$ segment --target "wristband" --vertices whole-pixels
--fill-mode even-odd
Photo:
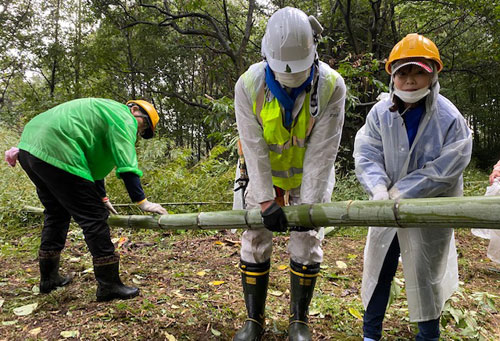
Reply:
[[[139,205],[147,201],[147,198],[144,199],[138,202],[136,202],[136,205]]]

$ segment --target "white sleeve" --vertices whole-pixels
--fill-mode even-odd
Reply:
[[[253,194],[258,203],[274,199],[271,168],[269,156],[269,149],[267,144],[263,137],[263,132],[262,128],[253,112],[253,104],[251,100],[242,78],[240,77],[235,87],[235,110],[237,126],[246,164],[250,185],[253,191]]]
[[[337,78],[334,91],[326,107],[317,117],[311,133],[308,140],[304,159],[303,170],[303,176],[300,193],[301,201],[304,204],[308,204],[326,202],[330,202],[335,180],[335,173],[334,166],[340,142],[344,120],[345,103],[346,87],[343,78],[339,76]]]
[[[417,169],[403,177],[393,185],[389,192],[391,198],[419,198],[439,196],[447,191],[455,185],[470,161],[472,150],[472,134],[465,121],[462,117],[458,117],[449,128],[440,155],[432,161],[425,163],[422,168]]]
[[[377,108],[373,107],[367,116],[365,124],[357,132],[355,139],[353,156],[355,161],[355,172],[358,180],[371,198],[375,193],[385,189],[386,192],[391,182],[385,168],[384,148],[381,135],[380,122],[377,115]]]

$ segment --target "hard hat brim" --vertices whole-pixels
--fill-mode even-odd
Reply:
[[[276,59],[270,58],[266,58],[267,61],[271,70],[275,72],[286,73],[296,73],[304,71],[311,67],[313,65],[316,53],[315,49],[304,59],[293,61],[283,61]]]

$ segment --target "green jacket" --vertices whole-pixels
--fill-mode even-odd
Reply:
[[[129,172],[142,176],[142,172],[139,170],[135,148],[135,143],[137,136],[137,122],[126,105],[108,99],[90,98],[84,98],[66,102],[36,116],[25,127],[18,147],[28,152],[34,156],[54,166],[91,181],[104,179],[115,166],[118,178],[120,173]]]

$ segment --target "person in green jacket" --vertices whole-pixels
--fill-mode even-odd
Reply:
[[[104,179],[115,167],[117,176],[123,180],[132,201],[137,203],[143,211],[159,214],[168,214],[161,205],[149,202],[146,198],[140,182],[141,171],[138,167],[135,144],[138,135],[148,139],[152,137],[160,117],[152,104],[142,100],[131,100],[125,105],[109,99],[85,98],[66,102],[36,116],[25,127],[20,140],[18,158],[20,164],[35,185],[39,198],[44,206],[44,222],[39,253],[40,279],[40,292],[47,293],[70,282],[72,278],[59,275],[60,253],[64,247],[71,217],[79,224],[83,231],[86,243],[93,257],[94,271],[98,284],[96,296],[98,301],[108,301],[116,298],[125,299],[139,295],[139,288],[125,286],[121,281],[119,275],[119,257],[111,240],[109,227],[107,221],[110,212],[117,214],[106,196]]]

